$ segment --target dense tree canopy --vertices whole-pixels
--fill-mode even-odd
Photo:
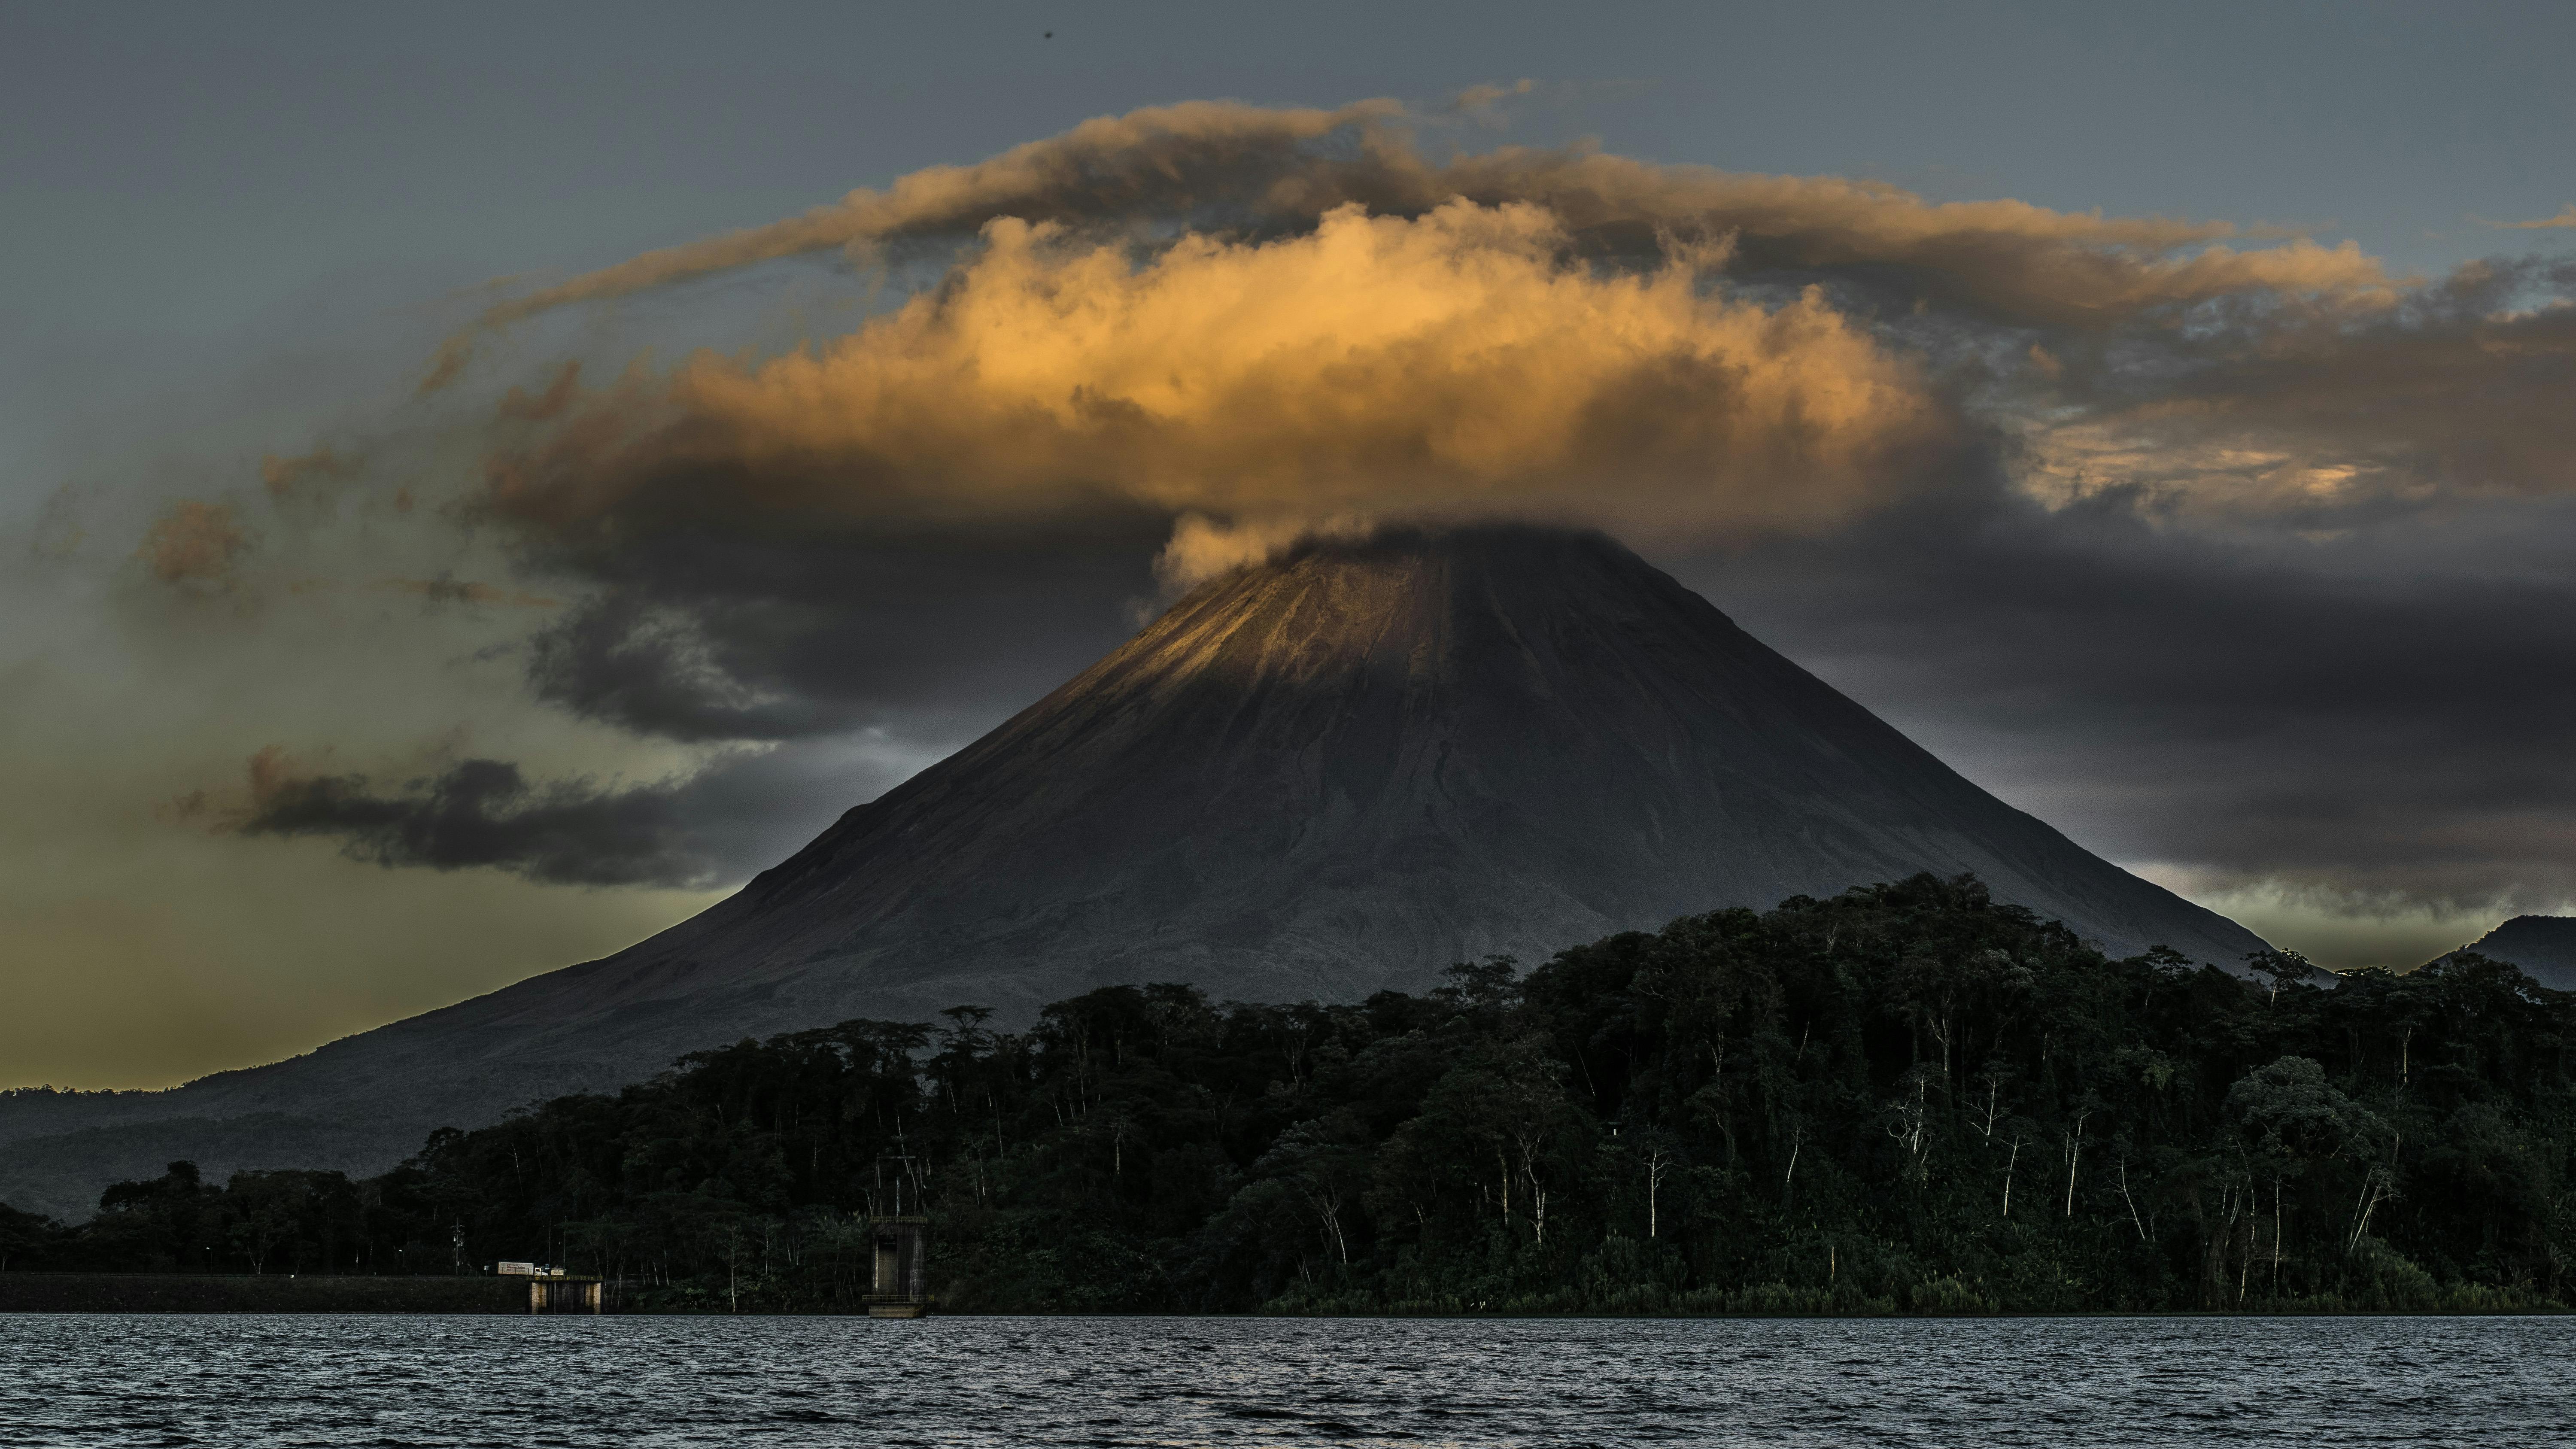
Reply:
[[[412,1162],[373,1180],[310,1172],[239,1173],[218,1189],[189,1169],[108,1190],[95,1221],[71,1231],[0,1215],[7,1265],[440,1273],[525,1256],[625,1278],[668,1306],[834,1307],[864,1292],[866,1213],[927,1211],[935,1221],[934,1290],[954,1309],[1442,1311],[1926,1311],[2547,1306],[2567,1300],[2576,1229],[2576,1000],[2470,955],[2413,973],[2322,977],[2292,955],[2259,958],[2256,983],[2164,953],[2112,962],[1971,881],[1923,877],[1759,912],[1727,910],[1571,949],[1523,978],[1508,959],[1461,966],[1427,996],[1383,993],[1355,1006],[1212,1004],[1186,986],[1111,987],[1056,1004],[1026,1033],[995,1033],[971,1006],[932,1026],[859,1021],[704,1052],[619,1095],[563,1097],[473,1132],[441,1131]]]

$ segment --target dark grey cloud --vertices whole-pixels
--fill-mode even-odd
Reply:
[[[2469,266],[2386,309],[2336,318],[2219,308],[2176,330],[2143,329],[2050,357],[2054,375],[1988,387],[1989,412],[2004,429],[1991,472],[1819,540],[1779,540],[1687,571],[1751,627],[1914,730],[1956,762],[2117,859],[2164,863],[2204,888],[2270,890],[2332,911],[2564,909],[2576,885],[2576,456],[2576,267],[2551,259],[2501,258]],[[1906,323],[1966,370],[2011,357],[2015,338],[1928,318]]]
[[[581,716],[642,734],[690,742],[790,740],[885,726],[938,737],[1029,703],[1032,681],[1067,678],[1134,630],[1134,605],[1153,594],[1152,556],[1170,531],[1169,518],[1121,510],[1038,525],[871,530],[822,516],[783,529],[689,517],[624,518],[620,541],[538,539],[532,566],[587,586],[580,602],[529,640],[527,672],[540,697]]]
[[[461,759],[430,775],[381,785],[365,775],[307,773],[275,754],[262,755],[251,766],[251,807],[229,827],[251,836],[338,838],[350,857],[392,867],[495,868],[547,883],[598,886],[642,885],[701,888],[738,881],[791,852],[847,808],[897,782],[909,766],[853,757],[851,750],[792,748],[732,754],[673,778],[633,785],[582,778],[532,781],[517,764],[493,759]]]
[[[2518,500],[2481,509],[2383,506],[2328,543],[2288,526],[2207,531],[2167,527],[2115,497],[2053,511],[2001,493],[1914,510],[1828,541],[1780,545],[1684,570],[1749,627],[1926,738],[1956,763],[2116,858],[2190,866],[2211,887],[2271,884],[2355,903],[2550,907],[2576,897],[2576,572],[2576,499]]]

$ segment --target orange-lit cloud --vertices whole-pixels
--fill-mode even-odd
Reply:
[[[541,392],[532,394],[519,387],[512,387],[499,404],[499,412],[502,417],[527,421],[548,421],[558,416],[579,397],[580,362],[574,361],[562,365],[551,383]]]
[[[291,457],[268,454],[261,459],[261,477],[271,498],[286,499],[317,480],[344,480],[355,475],[359,466],[356,460],[342,457],[331,448],[325,447],[309,454]]]
[[[251,545],[232,507],[181,499],[171,504],[150,528],[137,552],[155,577],[167,583],[219,583],[228,581],[235,558]]]
[[[1088,120],[1064,135],[1020,146],[973,166],[937,166],[906,175],[882,192],[864,188],[800,216],[641,256],[489,309],[477,329],[504,325],[566,304],[626,295],[705,274],[790,256],[912,237],[969,234],[996,215],[1015,215],[1034,220],[1146,213],[1205,199],[1239,197],[1246,187],[1304,164],[1300,148],[1336,130],[1392,117],[1401,111],[1393,102],[1369,101],[1332,110],[1256,108],[1226,103],[1189,103]],[[434,390],[452,379],[470,355],[472,332],[451,340],[438,356],[422,390]]]
[[[2569,203],[2558,213],[2553,216],[2539,219],[2495,224],[2503,228],[2524,230],[2576,228],[2576,203]]]
[[[169,824],[200,824],[212,834],[231,834],[319,776],[318,768],[296,760],[285,746],[272,744],[255,752],[246,763],[243,789],[192,789],[155,803],[153,813],[157,819]],[[331,752],[327,748],[319,753],[326,759]]]
[[[2032,491],[2055,502],[2115,488],[2153,492],[2166,504],[2230,517],[2392,501],[2576,494],[2576,435],[2565,422],[2576,395],[2576,306],[2561,298],[2536,306],[2500,305],[2527,280],[2522,274],[2473,263],[2427,294],[2415,316],[2374,326],[2292,331],[2228,356],[2210,358],[2160,392],[2122,406],[2102,407],[2037,433],[2030,454]]]
[[[496,461],[487,501],[502,514],[540,525],[575,524],[632,507],[811,509],[918,516],[1059,508],[1101,495],[1159,510],[1314,519],[1346,514],[1508,514],[1720,532],[1824,527],[1901,491],[1955,439],[1957,422],[1918,370],[1812,293],[1772,307],[1733,298],[1679,264],[1640,274],[1599,271],[1567,258],[1564,227],[1542,207],[1455,202],[1408,220],[1339,207],[1311,233],[1260,242],[1188,236],[1138,265],[1126,247],[1077,241],[1054,227],[999,220],[944,286],[828,347],[752,365],[701,355],[664,383],[632,379],[573,408],[534,445]]]
[[[786,220],[648,254],[497,305],[440,350],[422,387],[432,391],[457,377],[480,334],[568,304],[608,299],[783,257],[920,240],[968,238],[996,218],[1120,229],[1163,219],[1257,236],[1306,229],[1355,201],[1377,215],[1413,218],[1462,200],[1491,207],[1526,201],[1556,214],[1569,244],[1591,254],[1654,255],[1677,238],[1732,237],[1748,264],[1770,267],[1876,266],[1909,269],[1950,296],[2015,321],[2074,326],[2108,325],[2153,309],[2260,291],[2384,304],[2395,284],[2355,247],[2324,248],[2304,240],[2244,251],[2213,243],[2234,233],[2230,225],[2059,212],[2011,200],[1933,204],[1893,186],[1837,178],[1766,176],[1643,162],[1588,150],[1511,148],[1434,163],[1419,150],[1402,106],[1381,99],[1324,111],[1196,102],[1100,118],[973,165],[932,167]]]

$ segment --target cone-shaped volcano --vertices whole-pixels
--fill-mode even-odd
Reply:
[[[177,1115],[372,1113],[390,1161],[435,1124],[484,1120],[533,1097],[642,1078],[688,1049],[860,1016],[916,1020],[970,1002],[1022,1021],[1041,1004],[1110,982],[1189,981],[1221,999],[1355,999],[1381,987],[1423,988],[1446,964],[1499,951],[1534,962],[1567,945],[1725,905],[1756,906],[1929,871],[1967,873],[2121,955],[2161,943],[2224,964],[2263,944],[2239,926],[2118,869],[1987,794],[1843,696],[1743,632],[1705,601],[1607,538],[1516,527],[1318,543],[1198,589],[1115,653],[971,746],[861,808],[726,902],[625,952],[344,1041],[281,1066],[217,1077],[173,1095]]]
[[[1575,942],[1728,904],[1758,906],[1920,872],[1969,873],[2123,955],[2160,943],[2229,963],[2261,943],[2237,926],[2093,857],[2044,824],[2001,803],[1608,538],[1525,529],[1483,529],[1318,545],[1200,589],[1107,659],[992,734],[840,823],[736,898],[634,953],[733,984],[774,981],[827,1017],[845,1004],[906,1016],[969,1000],[1017,1011],[1108,981],[1181,980],[1243,1000],[1352,999],[1384,986],[1422,988],[1450,962],[1499,951],[1534,961]]]

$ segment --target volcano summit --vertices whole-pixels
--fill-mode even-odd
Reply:
[[[1041,1004],[1111,982],[1189,981],[1221,1000],[1353,1000],[1383,987],[1421,989],[1448,963],[1500,952],[1534,961],[1581,941],[1727,905],[1761,906],[1923,872],[1966,873],[2121,956],[2163,943],[2205,962],[2232,963],[2263,943],[2241,927],[2113,866],[1994,798],[1622,547],[1599,535],[1493,527],[1310,544],[1196,589],[1124,646],[980,740],[842,820],[730,899],[624,952],[338,1042],[288,1062],[51,1116],[0,1115],[15,1160],[60,1159],[76,1125],[89,1178],[152,1172],[181,1145],[179,1117],[210,1141],[256,1113],[265,1125],[230,1165],[387,1166],[438,1125],[475,1125],[529,1099],[639,1080],[688,1050],[861,1016],[914,1020],[969,1002],[1025,1022]]]

